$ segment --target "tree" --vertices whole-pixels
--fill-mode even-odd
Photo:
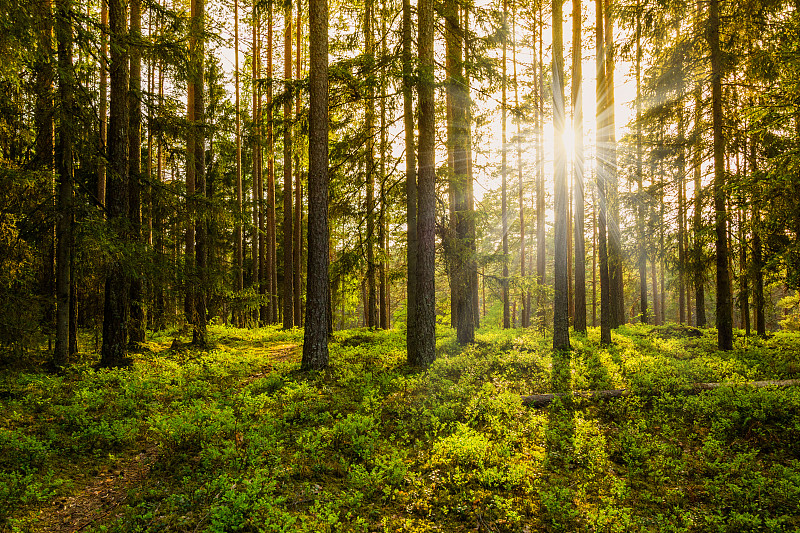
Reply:
[[[434,6],[432,0],[418,0],[418,20],[419,28],[418,39],[419,73],[418,89],[419,101],[419,151],[417,231],[416,325],[414,350],[408,353],[409,363],[425,367],[435,360],[435,228],[436,223],[435,156],[434,63]]]
[[[415,356],[417,345],[416,337],[417,325],[416,313],[417,309],[416,287],[417,281],[417,256],[418,252],[417,237],[417,203],[416,160],[414,132],[414,118],[412,66],[412,47],[411,9],[410,0],[403,0],[402,15],[402,62],[403,76],[402,83],[405,157],[405,187],[407,206],[406,222],[407,226],[407,347],[408,360],[412,364],[416,362]]]
[[[108,177],[107,202],[108,224],[118,240],[124,240],[129,216],[129,118],[128,101],[129,79],[127,21],[127,9],[124,0],[109,0],[110,39],[110,63],[109,67],[110,89],[110,107],[108,148],[110,167]],[[125,258],[118,255],[107,268],[105,283],[105,297],[103,319],[103,340],[100,366],[119,366],[125,364],[127,357],[127,342],[129,282],[125,270]]]
[[[235,126],[236,148],[236,188],[237,222],[234,235],[235,249],[235,289],[240,294],[244,289],[244,279],[243,230],[242,218],[243,214],[242,152],[241,130],[240,85],[239,52],[239,0],[234,0],[234,40],[235,62],[234,70],[235,88],[235,106],[236,122]],[[234,322],[239,328],[244,326],[243,312],[238,308],[234,313]]]
[[[570,349],[569,336],[569,321],[567,259],[568,236],[567,227],[567,194],[566,153],[563,136],[565,128],[564,75],[562,15],[563,0],[553,0],[552,9],[553,31],[553,104],[555,157],[554,161],[555,205],[555,251],[554,278],[555,286],[553,348],[557,350],[566,350]]]
[[[502,25],[502,55],[501,78],[502,89],[501,104],[501,119],[502,127],[501,141],[502,213],[502,288],[503,310],[503,328],[511,328],[510,315],[509,272],[508,267],[509,259],[507,193],[507,177],[508,173],[507,160],[507,93],[507,38],[508,30],[507,15],[508,9],[507,0],[503,0]]]
[[[725,139],[723,135],[722,82],[722,55],[719,38],[720,32],[719,0],[710,0],[708,18],[709,29],[707,36],[710,49],[712,97],[713,146],[714,162],[714,177],[713,188],[715,215],[717,286],[716,322],[718,333],[718,349],[723,350],[732,350],[733,346],[731,290],[728,263],[727,223],[724,161]]]
[[[284,177],[283,206],[284,257],[283,304],[284,313],[283,318],[283,329],[291,329],[294,325],[294,244],[292,209],[292,133],[290,122],[292,110],[291,97],[287,97],[284,102],[283,141],[283,173]],[[284,77],[286,81],[286,90],[291,92],[292,66],[292,8],[290,0],[284,3]]]
[[[377,294],[375,252],[375,217],[376,213],[375,192],[375,164],[374,141],[375,115],[374,108],[375,100],[373,75],[374,71],[374,28],[373,0],[366,0],[364,18],[365,55],[369,70],[368,78],[366,82],[366,95],[364,99],[365,113],[365,129],[366,207],[366,238],[367,272],[366,276],[367,290],[367,296],[366,325],[373,328],[378,326]]]
[[[606,79],[606,61],[603,16],[603,0],[596,0],[596,64],[597,68],[596,87],[596,136],[596,180],[598,211],[598,240],[599,272],[601,291],[600,304],[601,344],[606,345],[611,343],[611,336],[610,332],[612,320],[610,301],[611,297],[607,240],[607,227],[608,205],[606,191],[606,184],[608,180],[607,141],[607,122],[606,115],[608,101],[606,97],[607,84]]]
[[[327,0],[309,0],[309,106],[309,163],[308,186],[309,205],[308,216],[308,239],[307,288],[303,353],[301,364],[302,369],[320,369],[328,366],[328,330],[329,314],[328,244],[329,240],[328,219],[328,190],[329,186],[328,165],[328,13]]]
[[[584,183],[583,117],[582,90],[582,27],[581,0],[573,0],[573,12],[572,85],[573,126],[574,142],[574,205],[575,273],[575,311],[573,322],[575,331],[585,334],[587,330],[586,321],[586,285],[584,261],[586,256],[584,230],[584,211],[585,207],[584,194],[585,190]]]
[[[129,133],[129,141],[130,205],[131,235],[133,243],[142,244],[142,214],[141,195],[143,180],[141,173],[142,125],[141,96],[141,44],[142,40],[141,27],[141,0],[130,0],[130,47],[129,118],[130,122]],[[144,342],[146,325],[143,283],[140,275],[133,275],[130,282],[130,312],[129,341],[132,345]]]

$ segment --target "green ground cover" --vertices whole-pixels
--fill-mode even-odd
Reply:
[[[128,370],[94,370],[89,359],[60,375],[8,368],[0,373],[0,531],[40,531],[42,513],[57,499],[79,493],[100,473],[142,450],[152,450],[153,462],[143,479],[125,485],[125,498],[110,512],[90,521],[81,531],[312,531],[515,531],[795,531],[800,529],[800,387],[774,388],[725,387],[695,395],[684,395],[682,387],[697,382],[737,382],[800,378],[800,335],[781,332],[766,340],[738,336],[733,352],[717,352],[712,329],[692,337],[681,327],[625,326],[614,332],[614,347],[599,348],[599,331],[572,337],[573,351],[554,363],[569,370],[555,376],[551,340],[531,330],[480,330],[475,345],[460,350],[448,328],[439,330],[439,359],[425,372],[407,367],[402,332],[337,331],[331,343],[331,369],[321,373],[300,373],[298,360],[302,331],[240,330],[216,326],[210,332],[216,347],[205,354],[185,348],[169,350],[171,336],[155,336]],[[628,388],[627,397],[598,401],[566,397],[538,410],[522,406],[521,396],[567,386],[573,390]]]

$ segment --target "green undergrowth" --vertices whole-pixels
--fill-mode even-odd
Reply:
[[[59,376],[20,372],[3,374],[0,383],[0,530],[35,531],[34,513],[56,497],[79,492],[95,470],[149,446],[158,453],[146,480],[131,487],[119,517],[97,522],[84,530],[124,532],[177,531],[379,531],[795,531],[800,524],[800,387],[776,388],[725,387],[695,395],[685,395],[686,386],[699,382],[736,382],[800,378],[800,335],[781,333],[765,340],[739,336],[731,353],[715,350],[715,331],[670,327],[626,326],[614,331],[612,347],[600,348],[598,331],[572,336],[572,352],[553,358],[550,339],[530,330],[480,330],[474,345],[460,349],[448,327],[438,330],[437,361],[425,371],[406,366],[405,339],[402,333],[360,330],[337,332],[330,343],[331,365],[327,371],[307,373],[299,371],[300,330],[237,330],[217,326],[210,331],[216,347],[207,353],[163,349],[168,339],[155,339],[128,370],[93,370],[87,363]],[[563,390],[629,389],[627,396],[602,402],[564,396],[545,409],[524,408],[521,396]]]

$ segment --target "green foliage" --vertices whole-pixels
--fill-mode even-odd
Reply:
[[[795,444],[800,436],[800,388],[721,388],[695,395],[684,395],[679,388],[695,381],[738,381],[795,377],[800,370],[800,339],[792,332],[765,339],[739,339],[732,353],[715,352],[713,332],[686,338],[642,325],[617,329],[612,347],[600,348],[597,329],[574,339],[570,357],[553,361],[547,339],[531,331],[479,331],[476,345],[458,349],[448,327],[440,330],[440,358],[424,373],[405,367],[404,337],[396,332],[338,331],[331,343],[332,366],[326,372],[300,373],[297,348],[301,332],[267,328],[251,331],[211,326],[217,350],[202,354],[184,350],[145,353],[127,370],[76,369],[64,376],[7,373],[0,384],[4,425],[0,425],[1,512],[20,530],[34,523],[19,510],[36,510],[53,497],[81,490],[75,471],[97,469],[144,446],[156,450],[149,476],[127,487],[128,497],[113,519],[91,525],[98,531],[455,531],[479,528],[507,532],[542,531],[788,531],[800,528],[800,458]],[[522,406],[521,395],[550,392],[556,374],[573,389],[629,388],[629,396],[601,402],[566,397],[539,411]],[[155,350],[171,342],[169,331],[152,345]]]

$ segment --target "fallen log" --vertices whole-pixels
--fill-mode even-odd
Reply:
[[[536,394],[521,397],[523,405],[536,408],[544,407],[550,404],[554,399],[567,396],[592,400],[597,400],[627,396],[631,393],[631,389],[613,389],[609,390],[583,391],[576,391],[568,393],[558,393]],[[695,383],[676,391],[685,394],[697,394],[701,392],[727,386],[732,387],[751,387],[755,388],[772,387],[783,387],[800,385],[800,379],[756,381],[737,383],[726,382],[720,383]]]

